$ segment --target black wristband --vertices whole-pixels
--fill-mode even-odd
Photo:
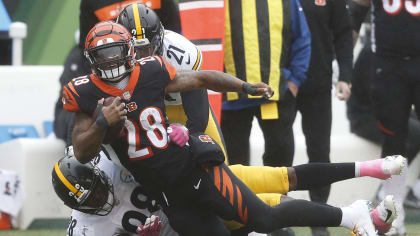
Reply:
[[[95,121],[97,125],[103,129],[107,129],[109,126],[109,124],[104,115],[102,111],[103,104],[98,104],[96,110],[96,111],[98,115],[96,121]]]
[[[246,82],[245,81],[242,85],[242,89],[244,93],[252,95],[255,95],[257,92],[257,88],[255,88],[250,84]]]
[[[370,8],[370,6],[364,6],[354,2],[354,1],[351,0],[349,3],[350,13],[352,22],[352,26],[354,31],[359,32],[362,24],[366,18],[367,13]]]

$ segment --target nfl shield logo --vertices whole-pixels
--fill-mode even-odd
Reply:
[[[129,91],[125,91],[123,94],[124,99],[126,100],[130,100],[131,96]]]
[[[315,5],[321,6],[325,6],[326,4],[326,0],[315,0]]]

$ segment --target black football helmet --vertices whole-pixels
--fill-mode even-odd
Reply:
[[[90,30],[86,38],[85,45],[85,50],[84,52],[86,57],[90,63],[93,73],[100,78],[109,82],[118,82],[133,70],[135,63],[135,51],[133,45],[133,40],[129,31],[123,26],[112,21],[105,21],[97,24]]]
[[[162,47],[164,35],[164,29],[157,14],[151,9],[140,3],[134,3],[127,6],[122,10],[117,19],[116,22],[124,26],[129,30],[132,35],[134,39],[134,46],[136,50],[136,55],[137,59],[148,56],[155,55],[161,55],[162,51]]]
[[[104,216],[110,213],[115,203],[113,188],[111,181],[105,173],[90,162],[82,165],[74,156],[72,147],[70,146],[66,151],[65,157],[56,162],[52,171],[52,182],[55,192],[64,203],[66,205],[71,208],[88,214],[92,214]]]

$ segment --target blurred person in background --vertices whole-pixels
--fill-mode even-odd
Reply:
[[[240,1],[230,0],[225,2],[226,15],[225,20],[224,65],[226,72],[250,83],[262,81],[270,85],[275,92],[273,97],[269,99],[238,93],[228,92],[223,95],[221,122],[222,131],[225,141],[230,164],[250,165],[250,146],[249,139],[254,117],[256,117],[264,136],[265,145],[264,153],[262,157],[264,165],[273,166],[291,166],[293,161],[294,149],[293,132],[292,127],[296,112],[296,97],[300,86],[306,79],[305,73],[309,66],[311,38],[305,16],[298,0],[280,0]],[[292,235],[291,229],[286,232],[278,232],[279,235]]]
[[[373,112],[370,97],[369,84],[371,80],[371,72],[373,53],[371,49],[371,44],[370,40],[371,30],[370,24],[365,24],[363,37],[359,38],[363,47],[358,56],[355,63],[354,68],[352,84],[352,95],[347,103],[347,116],[350,122],[350,131],[358,136],[380,145],[381,145],[384,140],[384,136],[378,126],[378,121]],[[412,109],[408,122],[408,134],[406,146],[406,155],[409,164],[411,163],[420,151],[420,122],[417,117],[416,113]],[[410,188],[404,202],[404,206],[417,209],[420,209],[420,178],[411,189]],[[382,188],[378,191],[377,200],[380,201],[384,196],[384,192]]]
[[[115,20],[124,7],[135,2],[147,2],[148,6],[157,13],[166,28],[181,34],[181,29],[178,5],[175,0],[155,0],[151,1],[133,0],[105,0],[101,1],[89,0],[81,0],[79,15],[79,28],[80,30],[78,42],[78,46],[74,46],[66,59],[64,66],[64,70],[60,78],[60,82],[61,88],[71,80],[80,76],[90,74],[91,72],[90,66],[83,53],[84,44],[86,36],[90,29],[98,22],[108,20]],[[63,110],[61,99],[62,90],[60,91],[58,99],[55,106],[53,127],[56,137],[65,141],[67,146],[71,144],[71,133],[74,123],[74,115]]]
[[[311,58],[309,68],[306,74],[308,78],[302,85],[297,96],[296,106],[302,117],[302,128],[305,138],[308,158],[310,163],[319,162],[326,163],[330,163],[330,143],[332,119],[332,106],[331,95],[332,83],[332,62],[334,57],[337,59],[339,70],[338,82],[335,84],[336,88],[336,96],[341,100],[347,100],[351,93],[350,86],[352,75],[353,51],[353,43],[351,22],[350,17],[345,0],[316,0],[310,1],[300,0],[301,4],[306,17],[311,34]],[[310,190],[309,195],[311,200],[322,203],[326,203],[330,192],[330,185],[323,188]],[[325,227],[319,227],[315,228],[311,228],[313,236],[329,236],[330,234]]]
[[[384,137],[382,144],[382,156],[393,155],[407,155],[407,138],[409,134],[409,121],[413,106],[418,118],[420,109],[420,43],[420,28],[420,5],[414,1],[392,0],[352,0],[350,6],[355,32],[358,33],[367,13],[371,7],[371,17],[372,31],[371,48],[373,53],[370,85],[371,107],[378,122],[378,126]],[[405,214],[402,203],[405,198],[405,188],[406,170],[403,175],[385,182],[382,187],[385,193],[395,195],[400,214],[393,224],[390,235],[404,235],[406,231],[404,223]]]

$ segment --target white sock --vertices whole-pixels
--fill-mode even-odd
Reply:
[[[360,177],[360,162],[355,162],[355,177]]]
[[[354,226],[354,222],[352,221],[353,217],[352,218],[353,210],[349,207],[344,207],[340,208],[342,212],[342,219],[340,225],[341,226],[346,228],[350,230],[353,230]]]
[[[416,198],[420,199],[420,180],[419,178],[415,184],[412,189],[414,194],[416,197]]]

